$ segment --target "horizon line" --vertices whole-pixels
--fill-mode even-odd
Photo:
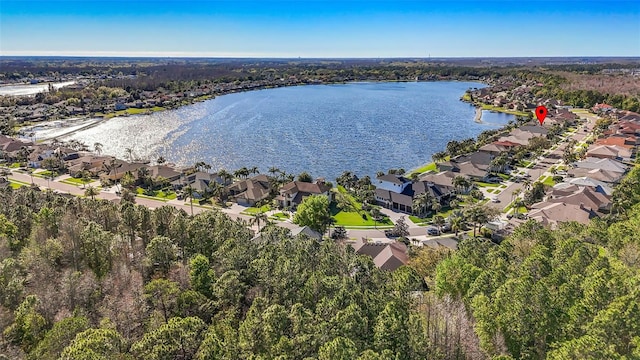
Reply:
[[[183,59],[187,58],[196,59],[280,59],[284,60],[297,59],[306,59],[310,60],[317,59],[347,60],[354,59],[430,59],[546,59],[569,58],[609,58],[636,59],[640,60],[640,54],[634,55],[529,55],[507,56],[485,56],[479,55],[457,56],[436,56],[428,55],[414,56],[410,55],[394,56],[302,56],[267,54],[241,53],[234,54],[228,53],[205,53],[183,52],[114,52],[110,51],[88,52],[57,52],[41,51],[39,52],[0,52],[0,58],[19,57],[73,57],[96,58],[170,58]]]

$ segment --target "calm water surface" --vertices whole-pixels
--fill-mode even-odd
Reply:
[[[213,169],[234,170],[244,166],[256,166],[264,173],[272,166],[297,174],[304,171],[333,180],[344,170],[350,170],[360,175],[373,175],[378,171],[402,167],[408,170],[429,162],[433,153],[444,149],[448,140],[474,137],[484,130],[498,127],[508,122],[514,116],[484,112],[482,125],[474,122],[475,108],[458,100],[468,87],[483,87],[483,84],[468,82],[421,82],[416,83],[352,83],[344,85],[326,85],[280,88],[232,94],[174,110],[146,115],[116,118],[67,137],[80,140],[91,146],[96,142],[103,143],[103,152],[125,158],[126,148],[131,148],[136,156],[153,160],[161,156],[179,165],[191,165],[201,160],[211,164]]]

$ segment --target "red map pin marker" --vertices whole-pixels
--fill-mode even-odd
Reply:
[[[548,111],[546,107],[544,106],[538,106],[535,111],[536,115],[540,123],[540,125],[542,125],[547,115]]]

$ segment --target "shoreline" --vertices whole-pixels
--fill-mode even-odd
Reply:
[[[362,83],[403,83],[426,82],[473,82],[483,84],[489,86],[487,82],[481,80],[449,79],[423,80],[405,80],[392,79],[388,80],[364,80],[342,81],[314,83],[303,82],[283,85],[279,84],[268,85],[264,85],[243,89],[232,89],[218,93],[203,95],[192,99],[192,101],[186,104],[180,104],[176,106],[164,107],[161,109],[147,108],[143,108],[146,112],[133,114],[128,112],[129,109],[115,111],[104,113],[98,113],[98,116],[89,114],[81,116],[71,116],[58,118],[44,122],[37,122],[26,125],[20,125],[19,130],[26,126],[31,126],[52,121],[62,121],[70,119],[75,119],[82,118],[86,119],[99,118],[106,120],[117,117],[121,117],[143,115],[147,115],[147,112],[153,113],[157,112],[161,112],[169,110],[176,110],[183,107],[206,101],[215,99],[216,97],[238,93],[271,89],[291,87],[317,85],[342,85]]]
[[[474,120],[477,123],[482,123],[482,111],[483,111],[481,107],[476,107],[476,112]]]

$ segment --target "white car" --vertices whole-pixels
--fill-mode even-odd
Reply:
[[[501,201],[496,197],[492,197],[491,200],[492,203],[498,203]]]

